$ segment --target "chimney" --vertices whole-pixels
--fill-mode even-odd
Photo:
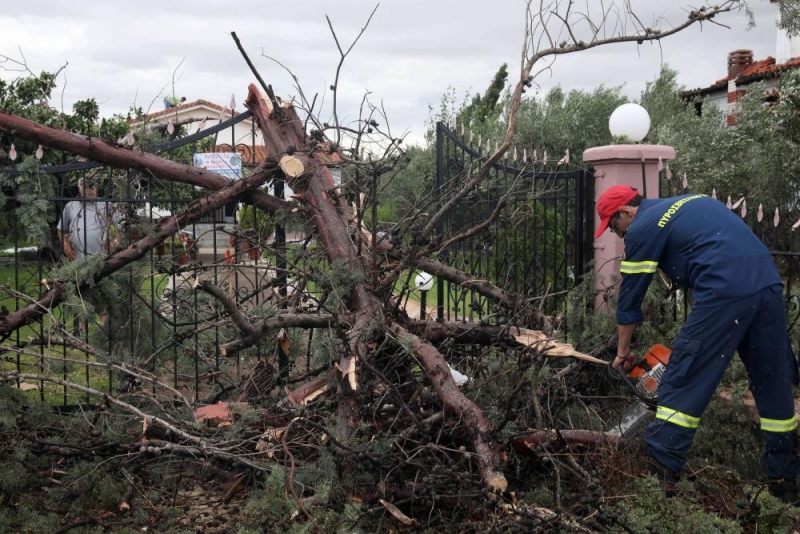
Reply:
[[[752,50],[740,49],[732,51],[728,55],[728,77],[735,78],[753,62],[753,54]]]

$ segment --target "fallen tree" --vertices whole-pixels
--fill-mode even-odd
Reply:
[[[589,355],[554,339],[554,317],[547,317],[528,295],[517,295],[493,280],[480,280],[436,257],[441,248],[497,225],[503,204],[485,221],[454,236],[436,235],[438,224],[468,195],[490,179],[489,170],[509,150],[521,99],[546,59],[613,43],[657,41],[694,24],[708,22],[738,7],[738,1],[693,10],[682,24],[659,30],[642,24],[626,4],[600,13],[593,23],[589,13],[577,13],[569,1],[537,9],[528,3],[525,42],[519,76],[509,99],[507,130],[497,147],[463,183],[455,184],[436,211],[406,222],[389,244],[379,236],[375,210],[379,178],[401,162],[400,140],[380,133],[384,154],[363,158],[361,149],[375,137],[377,107],[360,117],[355,127],[325,124],[312,114],[311,102],[281,103],[267,84],[249,86],[245,104],[257,121],[270,157],[259,169],[238,181],[126,147],[49,128],[0,111],[0,130],[8,135],[75,154],[117,168],[134,169],[162,181],[192,184],[210,193],[177,215],[161,219],[150,233],[108,256],[91,276],[80,280],[48,279],[46,292],[0,318],[0,333],[8,341],[12,333],[54,312],[70,283],[82,292],[137,260],[186,225],[235,200],[244,199],[265,212],[301,219],[320,251],[286,267],[299,291],[289,297],[286,285],[277,289],[282,301],[264,318],[239,307],[223,287],[197,275],[192,288],[210,297],[219,310],[214,321],[227,322],[237,335],[213,348],[227,359],[269,338],[276,351],[245,380],[224,391],[227,401],[197,420],[221,428],[238,423],[237,439],[197,431],[192,420],[181,419],[169,406],[179,395],[148,369],[115,366],[114,371],[153,379],[147,409],[107,393],[47,374],[4,371],[0,376],[5,383],[50,382],[88,394],[143,422],[141,454],[204,455],[235,466],[266,472],[281,466],[287,474],[286,488],[308,520],[322,530],[293,481],[300,463],[313,464],[327,455],[334,457],[337,469],[355,481],[364,469],[374,476],[371,488],[348,487],[364,501],[419,499],[437,507],[466,489],[495,503],[510,496],[508,465],[511,452],[540,461],[546,457],[558,475],[556,495],[562,495],[561,470],[575,478],[571,488],[598,483],[599,477],[574,447],[615,449],[620,440],[598,428],[560,428],[575,419],[592,426],[609,423],[591,397],[614,389],[607,380],[589,385],[576,376],[585,363],[602,364],[606,346],[588,348]],[[395,295],[409,292],[408,273],[417,267],[455,285],[470,287],[510,320],[505,324],[423,321],[407,316]],[[501,527],[519,519],[525,527],[558,524],[589,530],[602,503],[598,496],[587,510],[576,506],[565,518],[540,507],[527,515],[522,508],[509,511],[514,520],[497,520]],[[279,358],[290,350],[289,329],[326,334],[327,350],[318,367],[299,370]],[[365,191],[348,196],[329,170],[335,164],[367,178]],[[291,203],[259,189],[266,180],[283,179],[295,193]],[[291,302],[312,286],[319,288],[313,312],[299,313]],[[467,387],[455,381],[452,365],[469,362],[474,375]],[[233,401],[257,404],[257,418],[242,416],[253,408],[237,406]],[[61,332],[57,342],[80,349],[76,340]],[[27,344],[8,345],[6,352],[25,352]],[[478,356],[464,356],[469,347],[482,347]],[[116,442],[108,451],[135,450]],[[383,505],[400,521],[405,513]],[[611,20],[626,20],[630,25],[609,25]],[[352,147],[342,143],[346,133],[352,137]],[[565,443],[563,459],[553,451]],[[492,513],[478,513],[487,524]],[[285,262],[285,250],[274,250]],[[543,469],[539,463],[527,475]]]

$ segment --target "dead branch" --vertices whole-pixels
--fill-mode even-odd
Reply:
[[[236,302],[229,298],[226,292],[221,288],[213,283],[209,280],[196,280],[195,284],[195,288],[205,292],[217,299],[222,305],[225,311],[243,335],[247,337],[255,335],[257,331],[247,319],[238,306]],[[221,354],[226,355],[225,350]]]
[[[341,56],[337,65],[334,83],[331,87],[333,94],[333,106],[334,122],[337,127],[340,125],[338,114],[337,99],[339,81],[341,70],[345,60],[366,30],[379,6],[379,4],[375,5],[366,22],[352,42],[346,51],[343,50],[328,14],[325,17],[335,42],[338,51]],[[335,142],[338,146],[341,142],[340,133],[337,129],[337,137]]]
[[[535,12],[539,21],[538,28],[533,28],[530,18],[526,22],[526,41],[523,47],[523,60],[519,79],[514,88],[508,106],[508,115],[506,132],[502,141],[493,153],[484,160],[480,168],[460,190],[454,193],[436,213],[430,217],[421,233],[423,239],[428,237],[438,226],[442,219],[472,191],[488,177],[489,171],[510,147],[516,127],[518,111],[522,101],[522,95],[533,82],[531,73],[538,62],[543,59],[577,52],[616,43],[634,42],[639,43],[657,41],[678,33],[695,24],[711,20],[721,14],[741,8],[743,4],[742,0],[726,0],[715,6],[706,6],[692,10],[684,22],[664,30],[648,28],[627,35],[623,27],[610,37],[599,38],[600,28],[605,28],[608,23],[606,19],[607,12],[604,7],[601,22],[596,24],[597,29],[588,41],[581,40],[573,35],[571,44],[556,41],[547,16],[558,13],[559,8],[565,5],[568,15],[573,3],[554,0],[548,3],[540,2],[538,11],[531,8],[533,1],[527,0],[527,12]],[[572,32],[572,22],[562,16],[559,21]],[[543,46],[538,45],[540,40],[545,42]],[[527,52],[532,52],[526,61]],[[588,19],[588,15],[581,15]]]
[[[616,446],[619,440],[619,435],[612,432],[608,432],[584,430],[546,430],[542,429],[521,436],[517,436],[510,440],[510,444],[515,451],[520,452],[530,452],[537,447],[544,445],[558,446],[558,444],[569,445],[601,446],[603,447]]]
[[[331,328],[337,326],[337,318],[329,314],[301,314],[283,313],[275,317],[269,317],[256,326],[248,322],[246,318],[240,316],[244,322],[241,326],[242,329],[246,328],[251,331],[240,338],[220,346],[220,351],[223,356],[231,356],[244,349],[254,345],[263,337],[269,333],[285,328]]]
[[[508,482],[500,469],[500,459],[495,445],[492,441],[494,431],[493,426],[480,409],[459,390],[450,372],[444,357],[432,346],[398,325],[392,325],[391,331],[409,345],[414,355],[425,370],[428,378],[437,394],[448,410],[463,418],[470,433],[484,483],[494,491],[505,492]]]
[[[551,335],[549,324],[547,325],[544,316],[523,297],[519,295],[510,293],[500,288],[488,280],[478,279],[468,273],[446,265],[438,261],[425,257],[418,257],[413,260],[413,265],[431,274],[474,291],[483,296],[489,298],[499,305],[511,310],[515,315],[520,313],[521,317],[520,325],[535,329],[542,328]]]

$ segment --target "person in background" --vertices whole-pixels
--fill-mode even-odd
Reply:
[[[644,199],[630,186],[612,186],[598,198],[597,207],[600,220],[595,239],[608,229],[625,241],[625,256],[620,265],[621,281],[617,307],[618,339],[617,354],[611,366],[628,370],[636,360],[631,351],[632,336],[637,325],[644,320],[641,304],[653,276],[659,268],[677,285],[692,289],[693,303],[691,311],[673,345],[673,351],[659,387],[656,419],[646,430],[645,439],[650,455],[650,472],[662,481],[668,491],[673,491],[704,411],[736,350],[745,367],[760,416],[760,426],[764,442],[763,465],[769,480],[768,490],[785,502],[798,502],[796,478],[800,469],[800,459],[796,453],[797,425],[792,387],[798,384],[798,366],[790,345],[781,279],[769,251],[738,216],[717,200],[699,194],[660,199]]]
[[[165,110],[181,104],[186,101],[186,97],[181,97],[180,99],[174,95],[168,95],[164,99]]]
[[[65,254],[69,260],[80,259],[88,255],[104,250],[106,237],[105,233],[106,227],[109,223],[109,211],[108,202],[97,200],[97,185],[94,178],[84,177],[78,180],[79,199],[68,202],[64,208],[57,226],[58,237]]]

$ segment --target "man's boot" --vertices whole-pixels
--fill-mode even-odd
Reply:
[[[666,496],[671,498],[677,495],[677,483],[679,479],[678,474],[666,468],[651,458],[648,462],[648,473],[656,478],[661,484]]]
[[[800,497],[796,481],[785,479],[777,479],[768,481],[768,491],[774,496],[783,502],[790,505],[798,504]]]

